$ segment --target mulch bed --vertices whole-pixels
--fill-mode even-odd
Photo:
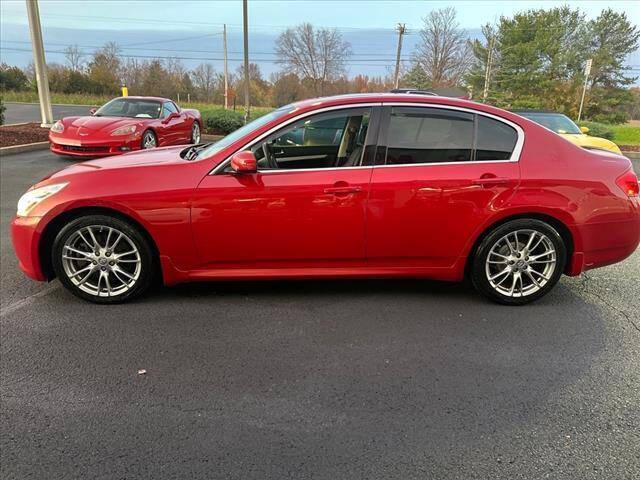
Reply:
[[[640,145],[619,145],[620,148],[622,152],[640,152]]]
[[[0,147],[5,147],[10,146],[27,144],[39,142],[48,141],[49,128],[41,128],[40,125],[36,123],[28,123],[28,124],[9,126],[4,126],[0,127]]]

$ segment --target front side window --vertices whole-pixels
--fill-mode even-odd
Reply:
[[[370,108],[358,108],[343,111],[313,115],[284,128],[262,142],[251,148],[258,161],[258,168],[262,170],[325,168],[359,166],[362,157],[371,113]]]
[[[171,102],[164,102],[163,107],[162,118],[165,118],[172,113],[178,113],[178,111],[175,105]]]
[[[474,115],[469,113],[433,108],[414,108],[401,107],[392,109],[388,130],[387,164],[412,164],[471,161],[474,135]]]

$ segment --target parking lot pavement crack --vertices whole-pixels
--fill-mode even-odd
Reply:
[[[581,285],[581,288],[584,292],[597,298],[601,303],[627,320],[632,327],[640,333],[640,326],[632,320],[632,317],[624,310],[616,306],[600,294],[595,292],[593,288],[590,288],[594,280],[586,273],[582,274],[583,281]]]
[[[54,284],[50,284],[42,290],[36,293],[21,299],[9,304],[8,306],[0,308],[0,317],[4,317],[15,311],[20,309],[34,302],[37,298],[42,297],[47,295],[57,288],[58,288],[58,283]]]

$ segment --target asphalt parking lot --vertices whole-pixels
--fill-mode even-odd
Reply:
[[[41,120],[39,103],[22,103],[6,102],[5,123],[9,124],[31,122],[40,122]],[[62,118],[66,116],[88,115],[90,107],[86,106],[68,105],[57,105],[52,105],[52,112],[54,120]]]
[[[516,308],[490,304],[465,285],[417,281],[346,281],[201,284],[161,289],[130,305],[96,306],[72,297],[56,282],[42,285],[22,277],[11,248],[8,227],[18,198],[31,183],[70,163],[44,151],[1,157],[1,422],[1,478],[69,478],[345,479],[349,478],[392,479],[638,478],[640,468],[640,251],[621,264],[593,271],[578,278],[564,278],[552,293],[534,305]]]

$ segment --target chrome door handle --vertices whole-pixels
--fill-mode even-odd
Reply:
[[[485,186],[502,185],[507,184],[512,180],[505,177],[489,177],[487,178],[481,178],[473,180],[472,183],[475,185]]]
[[[329,194],[333,194],[337,195],[344,194],[358,193],[362,191],[362,188],[358,186],[343,186],[339,187],[330,187],[324,189],[324,193]]]

